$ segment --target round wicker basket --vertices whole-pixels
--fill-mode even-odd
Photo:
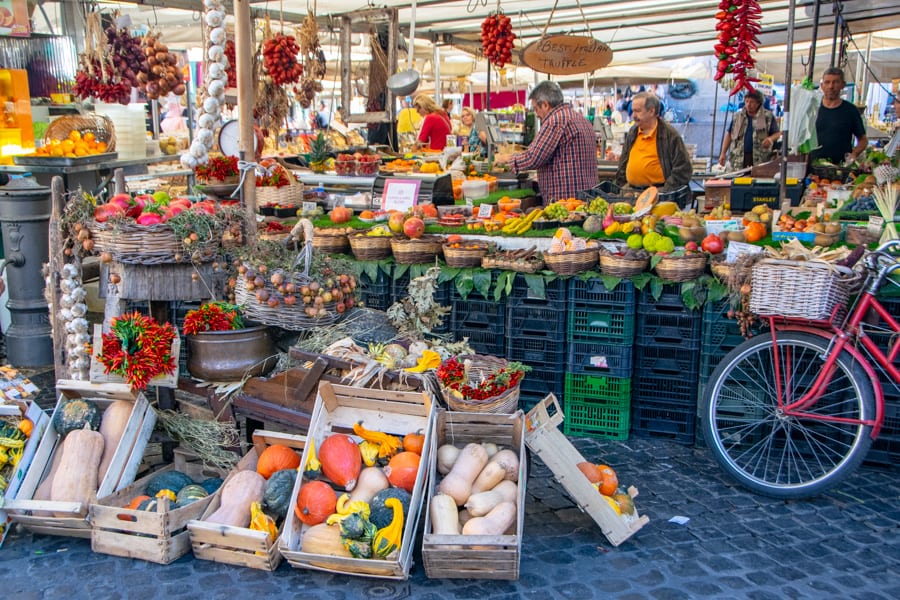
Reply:
[[[707,257],[705,253],[678,256],[665,256],[657,264],[655,268],[657,275],[666,280],[674,282],[683,282],[695,279],[702,275],[705,270],[707,262]]]
[[[129,264],[139,264],[150,265],[183,262],[208,262],[214,259],[221,245],[221,232],[213,231],[209,239],[193,242],[189,250],[184,248],[182,240],[177,238],[173,229],[168,224],[140,225],[133,222],[93,222],[88,226],[97,252],[109,252],[117,262]]]
[[[332,231],[328,229],[319,229],[315,231],[312,240],[312,246],[317,251],[333,254],[344,253],[349,249],[348,233],[345,228],[336,228]]]
[[[395,236],[391,238],[391,248],[396,262],[400,264],[418,264],[432,262],[442,251],[443,237],[434,235],[423,235],[422,237],[413,239],[399,236]]]
[[[478,401],[461,398],[458,393],[442,385],[440,387],[443,396],[450,410],[464,412],[510,414],[517,410],[520,393],[520,384],[513,387],[496,396]],[[469,361],[468,378],[470,385],[480,382],[492,372],[509,365],[507,360],[496,357],[481,355],[461,355],[457,358],[462,362]]]
[[[581,273],[589,270],[597,265],[599,257],[598,248],[586,248],[581,250],[553,253],[545,252],[543,256],[546,267],[559,275],[571,275]]]
[[[445,261],[449,267],[468,267],[481,266],[482,260],[489,250],[488,244],[475,244],[469,243],[464,247],[454,247],[448,244],[443,244],[443,252]]]
[[[601,249],[599,259],[601,272],[605,275],[620,277],[630,277],[646,271],[649,264],[649,255],[643,251],[639,256],[627,255],[619,255],[606,250]]]
[[[241,305],[243,313],[248,320],[257,322],[291,331],[301,331],[315,327],[334,324],[346,313],[340,314],[335,310],[336,302],[327,303],[322,306],[326,314],[322,316],[310,317],[305,312],[306,305],[300,303],[290,306],[282,303],[273,308],[258,300],[254,293],[247,290],[244,277],[238,277],[235,286],[235,303]],[[267,279],[266,288],[271,293],[275,291],[271,283]],[[298,274],[285,274],[293,277]]]
[[[379,260],[391,256],[391,242],[392,236],[369,236],[366,231],[355,231],[347,236],[352,253],[357,260]]]
[[[95,114],[88,114],[84,115],[67,115],[54,119],[45,131],[43,140],[48,143],[52,140],[63,140],[68,139],[72,131],[79,131],[82,136],[88,133],[92,133],[97,141],[106,143],[106,152],[113,152],[116,146],[115,127],[111,119],[105,115]]]
[[[481,266],[486,269],[492,269],[509,270],[524,273],[535,273],[544,269],[544,260],[536,256],[520,260],[515,259],[511,260],[500,258],[491,255],[487,255],[482,258]]]

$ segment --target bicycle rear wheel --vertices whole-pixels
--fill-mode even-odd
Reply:
[[[707,443],[719,465],[742,485],[760,494],[786,499],[804,498],[817,495],[838,484],[858,467],[871,445],[871,427],[860,422],[875,415],[874,394],[867,377],[855,359],[846,350],[836,359],[833,375],[816,403],[804,411],[808,416],[786,415],[778,408],[775,377],[775,349],[768,333],[747,340],[728,353],[711,376],[704,393],[701,417],[703,432]],[[782,397],[798,399],[808,391],[823,368],[828,340],[811,334],[787,331],[778,333],[777,350],[781,367]],[[853,423],[828,422],[822,417],[841,417],[857,421]]]

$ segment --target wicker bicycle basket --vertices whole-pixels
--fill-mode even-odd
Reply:
[[[558,274],[563,275],[571,275],[581,273],[589,270],[598,264],[599,256],[598,249],[594,247],[581,250],[554,253],[544,252],[543,256],[546,267]]]
[[[432,262],[442,251],[443,237],[434,235],[424,235],[419,238],[410,238],[398,236],[391,237],[391,248],[396,262],[400,264],[418,264]]]
[[[208,262],[214,259],[221,247],[221,232],[217,231],[208,232],[208,237],[193,242],[187,248],[168,224],[140,225],[133,222],[120,222],[108,221],[103,223],[92,222],[88,228],[94,241],[94,250],[100,253],[109,252],[116,261],[121,263],[151,265],[184,262]]]
[[[66,115],[53,120],[45,131],[44,140],[46,144],[53,140],[63,140],[68,139],[72,131],[77,131],[83,136],[87,133],[92,133],[97,141],[106,143],[106,152],[114,152],[116,143],[114,123],[106,115],[92,114],[84,115]]]
[[[707,262],[707,255],[701,253],[679,256],[665,256],[658,262],[655,268],[657,275],[666,280],[674,282],[683,282],[695,279],[704,273]]]
[[[329,229],[325,228],[316,230],[312,239],[312,247],[317,251],[333,254],[344,253],[349,249],[348,232],[346,228],[337,228]]]
[[[645,253],[634,255],[620,255],[604,249],[600,249],[600,269],[603,274],[616,277],[630,277],[646,271],[649,264],[649,255]]]
[[[443,249],[444,259],[448,266],[453,267],[468,267],[481,266],[482,260],[488,252],[490,248],[485,244],[467,244],[466,247],[454,247],[448,244],[444,244]]]
[[[450,410],[464,412],[510,414],[517,410],[520,391],[520,385],[518,384],[496,396],[482,400],[473,400],[462,398],[458,393],[440,384],[441,392]],[[491,373],[508,365],[508,361],[497,357],[481,355],[459,355],[458,360],[463,363],[468,362],[469,366],[467,372],[469,384],[475,385],[480,382]]]
[[[794,261],[775,259],[763,259],[753,267],[750,312],[761,315],[777,315],[812,320],[829,320],[835,315],[835,309],[846,304],[849,298],[858,288],[862,280],[862,275],[848,268],[819,261]]]
[[[392,236],[371,236],[367,235],[367,231],[357,231],[347,235],[352,253],[357,260],[379,260],[391,256],[391,242]]]

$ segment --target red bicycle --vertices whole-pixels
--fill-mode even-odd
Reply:
[[[900,248],[900,239],[885,243],[865,257],[866,277],[861,291],[844,321],[813,321],[766,314],[760,318],[770,326],[770,331],[745,340],[723,358],[708,382],[702,402],[701,422],[706,441],[719,465],[742,485],[760,494],[786,499],[796,499],[817,495],[838,484],[859,466],[881,429],[884,416],[884,397],[879,371],[900,390],[900,373],[897,363],[900,352],[900,324],[875,297],[885,282],[897,283],[889,277],[900,268],[900,263],[890,250]],[[869,334],[878,334],[881,346]]]

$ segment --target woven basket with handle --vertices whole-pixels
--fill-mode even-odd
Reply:
[[[450,409],[455,411],[485,413],[497,413],[508,414],[516,411],[520,393],[520,384],[513,387],[496,396],[482,400],[474,400],[463,398],[455,391],[442,385],[440,386],[442,394]],[[459,355],[458,360],[464,363],[468,362],[469,366],[467,370],[468,379],[470,384],[477,384],[491,373],[507,366],[509,361],[497,357],[481,355]]]
[[[92,114],[84,115],[67,115],[54,119],[45,131],[44,138],[45,144],[53,140],[62,140],[69,139],[71,131],[78,131],[83,138],[86,133],[92,133],[97,141],[106,143],[106,152],[114,152],[116,143],[114,123],[106,115]]]
[[[821,261],[795,261],[775,259],[763,259],[753,267],[750,306],[751,312],[762,315],[774,315],[813,320],[830,320],[837,309],[846,304],[849,297],[860,285],[863,276],[848,268]]]

